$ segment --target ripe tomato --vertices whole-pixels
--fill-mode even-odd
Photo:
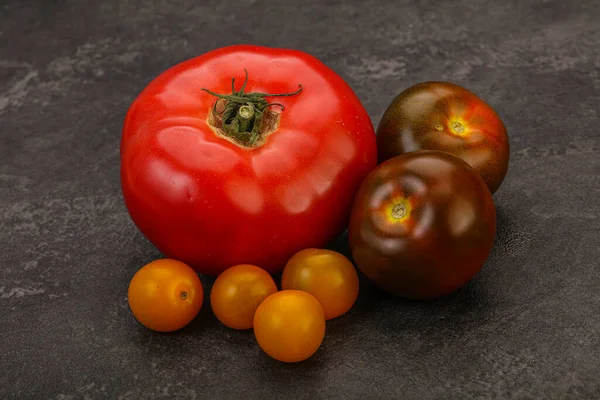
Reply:
[[[298,51],[244,45],[221,48],[182,63],[168,70],[151,82],[132,104],[125,120],[121,143],[121,181],[125,203],[134,222],[145,236],[164,254],[187,263],[203,274],[218,274],[233,265],[248,263],[261,266],[269,272],[280,271],[291,256],[303,248],[324,246],[347,226],[352,201],[363,179],[376,166],[376,142],[373,127],[363,106],[347,84],[335,73],[311,55]]]
[[[138,321],[145,326],[155,331],[168,332],[177,330],[188,324],[198,313],[202,305],[204,292],[201,282],[196,272],[184,263],[170,259],[160,259],[146,265],[135,274],[130,283],[128,291],[128,299],[131,310]]]
[[[425,82],[410,87],[396,97],[386,111],[377,129],[377,138],[379,163],[403,153],[425,149],[445,151],[458,156],[471,165],[483,178],[492,194],[499,188],[507,172],[509,159],[509,143],[505,127],[496,112],[487,104],[470,91],[451,83],[443,82]]]
[[[372,172],[362,185],[353,208],[349,230],[349,238],[353,256],[360,270],[383,288],[398,295],[413,298],[432,298],[447,294],[464,285],[481,269],[494,243],[496,224],[495,208],[490,192],[481,177],[464,161],[448,153],[436,151],[420,151],[397,156],[385,162]]]
[[[316,298],[323,308],[327,320],[340,316],[349,310],[357,299],[359,288],[359,282],[357,273],[352,263],[343,255],[333,251],[321,249],[305,249],[295,254],[288,262],[284,268],[282,278],[282,289],[294,289],[308,292]]]
[[[249,329],[253,327],[253,319],[257,308],[264,299],[278,290],[273,278],[264,270],[254,265],[239,265],[230,268],[221,273],[213,284],[210,297],[213,311],[216,317],[225,325],[234,329]]]
[[[261,348],[272,358],[285,362],[298,362],[307,359],[317,351],[323,340],[326,326],[324,312],[318,301],[311,295],[303,291],[291,290],[283,290],[268,297],[260,304],[254,317],[254,333]]]

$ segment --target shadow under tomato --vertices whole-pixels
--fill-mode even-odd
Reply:
[[[434,299],[415,300],[399,297],[384,291],[359,271],[360,289],[358,298],[354,306],[348,314],[350,325],[353,321],[370,320],[378,321],[373,326],[379,326],[385,330],[413,330],[421,332],[434,331],[443,327],[451,327],[458,332],[466,330],[489,318],[493,318],[494,308],[494,299],[490,294],[486,285],[479,281],[477,276],[462,288],[448,295]]]
[[[496,208],[497,229],[496,236],[492,253],[496,250],[505,253],[509,256],[513,256],[526,250],[534,239],[534,235],[529,227],[532,224],[527,222],[529,215],[521,210],[523,208],[514,209],[501,205],[497,205]]]
[[[329,243],[326,247],[327,249],[335,251],[340,253],[347,257],[347,258],[352,259],[350,246],[349,245],[348,234],[348,230],[345,230],[344,232]]]

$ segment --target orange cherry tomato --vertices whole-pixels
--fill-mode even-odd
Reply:
[[[263,300],[277,291],[277,287],[272,277],[264,270],[254,265],[237,265],[226,270],[218,276],[211,290],[211,306],[216,317],[225,325],[234,329],[249,329],[253,327],[253,321],[256,310]]]
[[[254,317],[254,332],[259,345],[270,357],[283,362],[297,362],[305,360],[314,354],[322,343],[325,333],[325,316],[322,308],[318,301],[310,294],[302,291],[292,290],[283,290],[268,297],[259,305]]]
[[[327,320],[340,316],[349,310],[357,299],[359,288],[359,280],[356,270],[351,262],[341,254],[330,250],[320,249],[305,249],[295,254],[288,262],[284,269],[282,277],[282,289],[294,289],[308,292],[318,300],[324,311]]]
[[[169,332],[177,330],[191,322],[198,313],[202,305],[204,292],[201,282],[196,272],[184,263],[171,259],[160,259],[146,265],[135,274],[130,283],[128,291],[128,297],[129,305],[134,315],[139,322],[150,329],[161,332]]]

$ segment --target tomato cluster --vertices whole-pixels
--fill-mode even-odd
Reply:
[[[368,115],[351,88],[334,72],[307,53],[254,46],[233,46],[216,50],[171,68],[153,81],[132,104],[125,121],[121,145],[121,180],[125,203],[138,229],[169,258],[150,263],[136,273],[130,284],[128,296],[131,310],[140,323],[162,333],[182,328],[198,314],[205,295],[197,272],[218,276],[210,292],[210,303],[217,320],[232,329],[253,329],[258,345],[270,356],[284,362],[300,362],[315,353],[323,341],[327,321],[348,312],[358,297],[359,278],[352,262],[339,253],[320,248],[348,227],[351,254],[359,270],[383,289],[400,296],[419,299],[440,297],[456,290],[472,279],[483,266],[492,248],[497,226],[492,194],[501,186],[508,169],[509,145],[505,127],[496,112],[472,92],[448,82],[424,82],[400,92],[385,112],[375,134]],[[280,291],[270,275],[283,269]]]
[[[210,295],[211,306],[216,317],[225,325],[234,329],[254,329],[257,342],[264,351],[275,359],[286,362],[302,361],[316,352],[324,338],[326,320],[340,316],[349,310],[358,297],[358,276],[352,263],[342,255],[334,251],[318,249],[306,249],[293,256],[284,268],[281,292],[277,288],[272,276],[260,267],[245,264],[231,267],[219,275],[213,285]],[[140,323],[153,330],[164,332],[174,331],[187,325],[200,310],[203,300],[203,287],[195,271],[184,263],[170,259],[161,259],[148,264],[135,274],[130,284],[128,296],[131,310]]]
[[[356,197],[349,227],[349,239],[353,257],[360,270],[383,288],[395,294],[410,298],[433,298],[448,294],[471,280],[484,264],[492,248],[496,230],[496,215],[492,194],[500,187],[508,168],[509,150],[508,139],[504,125],[494,110],[470,91],[448,82],[425,82],[410,87],[396,97],[385,112],[377,130],[377,141],[380,165],[365,179]]]

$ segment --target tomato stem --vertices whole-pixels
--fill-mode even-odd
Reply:
[[[232,93],[227,95],[217,93],[205,88],[201,89],[218,98],[218,100],[214,103],[212,112],[218,115],[222,120],[222,129],[229,137],[233,138],[247,146],[253,146],[260,137],[264,114],[268,107],[279,106],[282,111],[286,108],[280,103],[270,103],[264,98],[269,97],[287,97],[296,95],[302,92],[303,88],[300,84],[297,91],[290,93],[262,93],[254,92],[244,93],[248,80],[248,71],[244,69],[245,75],[245,79],[239,91],[235,91],[235,78],[232,78]]]

